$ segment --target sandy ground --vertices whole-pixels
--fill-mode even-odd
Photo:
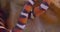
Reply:
[[[54,3],[55,3],[56,6],[60,8],[60,0],[50,0]]]

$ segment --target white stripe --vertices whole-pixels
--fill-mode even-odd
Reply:
[[[1,26],[0,27],[0,28],[7,29],[5,27]]]
[[[26,25],[21,25],[17,24],[18,27],[22,29],[24,29]]]
[[[34,5],[34,2],[31,0],[28,1],[33,5]]]
[[[46,11],[49,7],[43,4],[39,5],[41,6],[41,8],[45,9]]]
[[[27,17],[28,17],[28,13],[21,12],[21,15],[23,15]]]

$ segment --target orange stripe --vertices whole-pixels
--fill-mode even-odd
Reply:
[[[27,3],[24,7],[25,10],[29,13],[31,11],[32,7],[31,5],[27,5]]]
[[[44,10],[40,10],[39,7],[35,7],[34,10],[34,12],[36,16],[39,16],[45,12]]]
[[[28,23],[27,22],[27,19],[29,18],[19,18],[19,21],[24,24]]]

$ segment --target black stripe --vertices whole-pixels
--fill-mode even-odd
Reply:
[[[21,11],[24,13],[29,13],[24,9]]]
[[[22,15],[18,16],[21,18],[26,18],[26,16]]]
[[[30,2],[26,2],[26,4],[32,6],[32,4]]]
[[[48,3],[44,1],[41,3],[45,5],[48,6]]]
[[[25,13],[28,14],[28,13],[24,8],[21,13]],[[21,18],[26,18],[26,16],[21,14],[20,17]]]
[[[44,9],[40,7],[38,8],[41,9],[43,11],[44,10],[45,12],[45,9]]]
[[[28,15],[28,19],[31,19],[31,11]]]
[[[48,6],[47,2],[43,2],[40,4],[45,4],[43,5]],[[46,10],[40,6],[39,9],[43,10],[41,11]]]

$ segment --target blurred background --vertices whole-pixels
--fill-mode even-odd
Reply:
[[[60,0],[51,0],[51,4],[50,7],[52,7],[52,11],[47,11],[39,17],[36,17],[36,18],[32,20],[33,19],[29,19],[27,24],[25,25],[27,25],[24,31],[25,32],[60,32]],[[9,28],[10,29],[14,27],[18,17],[19,17],[20,11],[22,11],[22,9],[24,5],[24,3],[28,0],[0,0],[2,8],[3,8],[3,10],[7,11],[9,14],[9,18],[7,22],[8,22]]]

